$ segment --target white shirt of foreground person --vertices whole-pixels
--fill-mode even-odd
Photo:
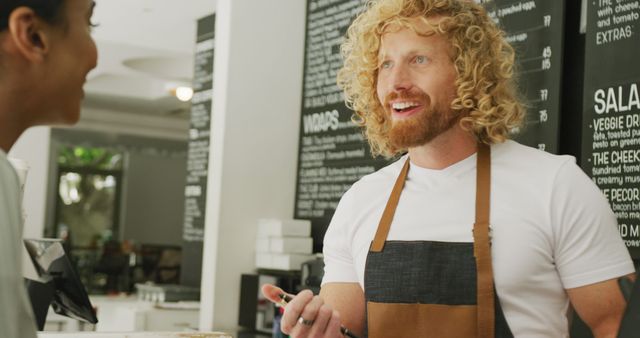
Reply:
[[[30,303],[24,287],[22,268],[21,264],[22,260],[22,219],[20,195],[21,195],[18,177],[14,169],[8,160],[5,153],[0,148],[0,338],[36,338],[36,328]]]
[[[602,193],[575,163],[574,157],[553,155],[510,141],[492,146],[491,219],[492,237],[492,256],[496,291],[509,326],[515,337],[568,337],[568,315],[570,303],[565,290],[595,283],[633,273],[634,266],[618,232],[615,217]],[[412,163],[387,240],[410,241],[473,242],[472,227],[474,220],[475,204],[476,154],[441,170],[424,169]],[[406,157],[356,182],[341,200],[324,239],[325,273],[323,283],[340,282],[358,282],[364,289],[364,273],[367,254],[392,187]]]

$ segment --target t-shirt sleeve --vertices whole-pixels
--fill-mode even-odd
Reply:
[[[352,216],[353,204],[353,192],[350,190],[344,194],[339,203],[325,235],[323,245],[323,253],[325,266],[322,284],[333,282],[358,282],[357,275],[352,254],[350,229],[353,224]]]
[[[583,286],[622,276],[634,272],[633,263],[618,231],[616,218],[603,194],[588,176],[572,160],[567,160],[559,169],[555,178],[553,192],[550,198],[551,208],[551,222],[554,233],[554,253],[555,263],[565,289]]]

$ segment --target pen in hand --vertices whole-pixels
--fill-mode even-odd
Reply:
[[[293,299],[292,297],[286,294],[280,292],[279,297],[281,300],[280,305],[284,306],[288,303]],[[346,328],[344,326],[340,326],[340,332],[345,336],[351,338],[358,338],[358,337]]]

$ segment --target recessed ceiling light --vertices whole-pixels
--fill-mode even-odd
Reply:
[[[180,86],[175,89],[175,96],[181,101],[186,102],[190,100],[193,96],[193,89],[189,87],[184,86]]]

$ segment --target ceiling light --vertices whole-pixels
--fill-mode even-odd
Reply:
[[[181,101],[185,102],[190,101],[193,96],[193,89],[189,87],[180,86],[182,87],[177,87],[175,90],[175,96]]]

